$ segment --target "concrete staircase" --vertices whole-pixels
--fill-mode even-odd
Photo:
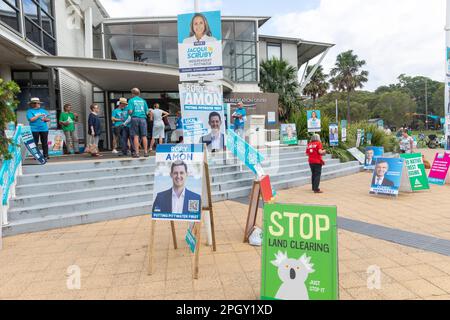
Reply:
[[[23,173],[18,179],[16,195],[11,201],[8,213],[9,224],[2,229],[5,236],[110,220],[149,214],[152,206],[155,158],[147,159],[127,159],[67,162],[56,163],[43,166],[24,166]],[[276,191],[310,183],[310,171],[305,154],[305,147],[282,147],[262,151],[267,160],[263,164],[266,173],[270,174],[272,183]],[[214,202],[248,196],[254,179],[254,174],[229,154],[225,160],[224,154],[216,154],[210,161],[210,172]],[[356,162],[343,163],[327,157],[322,176],[323,180],[331,179],[360,172],[361,166]]]

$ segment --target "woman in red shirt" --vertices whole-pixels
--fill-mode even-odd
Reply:
[[[319,189],[321,179],[322,167],[325,163],[323,160],[322,156],[326,154],[326,152],[323,148],[319,134],[312,135],[311,141],[308,145],[306,150],[306,154],[307,154],[309,158],[309,162],[312,173],[312,190],[316,193],[324,193]]]

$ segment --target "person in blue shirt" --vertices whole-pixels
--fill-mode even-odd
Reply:
[[[120,147],[122,134],[123,129],[125,120],[129,117],[125,109],[126,108],[128,104],[127,99],[123,98],[119,98],[118,105],[116,109],[112,111],[113,133],[113,149],[112,153],[115,154],[120,153],[116,150]]]
[[[147,116],[149,112],[148,106],[145,100],[140,97],[140,90],[136,88],[131,89],[132,97],[128,102],[128,112],[131,117],[131,122],[130,133],[133,138],[134,142],[134,147],[135,151],[132,158],[139,158],[140,137],[144,148],[144,157],[149,157],[148,149],[147,128]]]
[[[233,112],[232,117],[234,120],[234,132],[242,138],[245,139],[245,130],[244,132],[245,127],[246,115],[247,115],[246,111],[242,102],[238,102],[238,107],[234,113]]]
[[[184,138],[183,137],[183,126],[181,112],[179,111],[177,112],[176,125],[176,131],[177,139],[178,143],[183,143]]]
[[[32,98],[29,103],[30,108],[27,112],[27,119],[29,122],[32,133],[36,146],[39,144],[39,140],[41,141],[43,153],[45,159],[49,160],[48,151],[48,132],[49,130],[48,123],[52,121],[49,118],[49,112],[42,108],[41,107],[41,102],[39,98]]]

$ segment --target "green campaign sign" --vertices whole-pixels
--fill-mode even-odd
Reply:
[[[262,263],[261,300],[338,300],[338,267],[337,244],[337,208],[326,206],[312,206],[289,204],[266,204],[264,208],[264,231],[262,253]]]
[[[411,188],[413,191],[428,190],[430,189],[429,183],[426,171],[423,162],[421,154],[400,154],[401,158],[405,159],[406,168],[407,170],[411,185]]]

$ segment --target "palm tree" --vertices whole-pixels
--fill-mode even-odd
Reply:
[[[263,92],[276,93],[279,95],[279,115],[282,120],[287,120],[298,99],[299,95],[298,91],[299,87],[298,78],[298,70],[286,61],[275,58],[262,62],[260,68],[260,87]]]
[[[338,55],[335,66],[330,73],[331,78],[330,81],[334,88],[336,90],[347,93],[347,120],[349,124],[351,120],[350,109],[350,99],[351,93],[355,91],[357,87],[361,89],[368,80],[369,71],[359,70],[366,64],[365,60],[359,60],[357,55],[353,54],[353,50],[349,50]]]
[[[313,106],[315,108],[316,100],[326,94],[328,89],[330,85],[327,81],[328,75],[324,74],[322,66],[319,66],[315,73],[308,84],[304,89],[303,94],[307,95],[312,97],[313,101]],[[307,70],[307,74],[310,74],[315,66],[308,66]]]

